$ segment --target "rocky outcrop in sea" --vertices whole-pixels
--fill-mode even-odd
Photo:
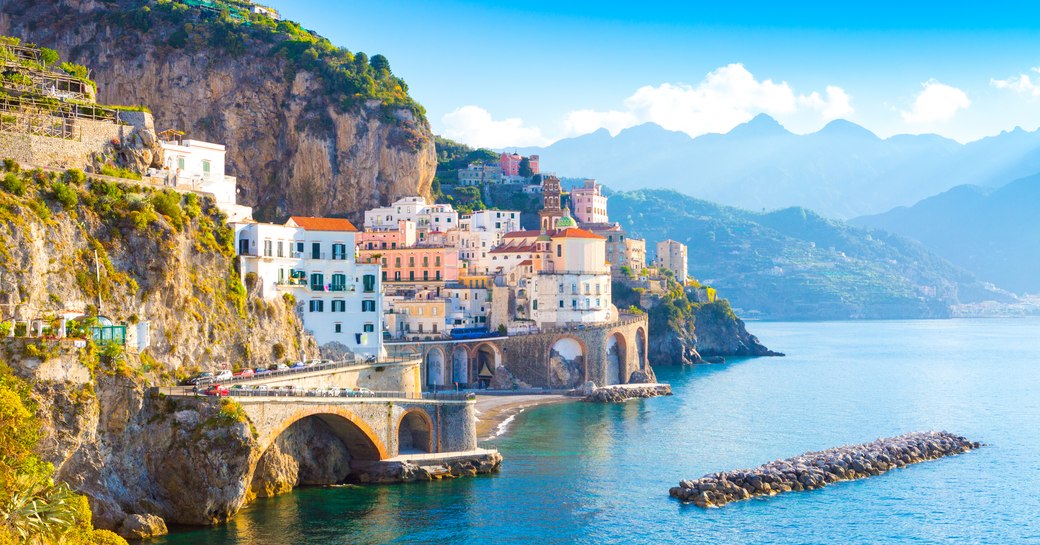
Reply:
[[[594,388],[590,390],[586,390],[586,394],[583,400],[587,401],[605,403],[616,403],[638,398],[648,398],[660,396],[672,395],[671,388],[669,384],[628,384]]]
[[[915,432],[862,444],[839,447],[771,462],[755,468],[708,474],[696,480],[682,480],[679,486],[670,489],[671,496],[700,507],[719,507],[731,502],[743,500],[758,496],[771,496],[784,492],[819,489],[835,482],[853,480],[876,475],[911,464],[966,452],[979,448],[981,444],[944,431],[934,432]]]

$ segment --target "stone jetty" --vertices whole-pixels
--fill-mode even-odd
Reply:
[[[944,431],[934,432],[915,432],[862,444],[838,447],[818,452],[810,452],[791,458],[773,461],[753,469],[708,474],[696,480],[682,480],[679,486],[670,489],[670,496],[701,507],[718,507],[728,503],[758,496],[770,496],[785,492],[818,489],[835,482],[852,480],[881,474],[891,469],[903,467],[911,464],[966,452],[980,447],[980,443]]]
[[[605,387],[593,387],[585,391],[584,401],[588,401],[606,403],[615,403],[637,398],[646,398],[669,395],[672,395],[670,384],[631,384],[617,385]]]

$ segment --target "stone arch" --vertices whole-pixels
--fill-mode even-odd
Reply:
[[[409,410],[402,414],[397,426],[398,434],[398,454],[412,454],[420,452],[434,452],[433,437],[433,422],[429,415],[423,409],[415,408]]]
[[[489,385],[501,364],[501,353],[498,347],[491,343],[484,342],[477,345],[472,349],[471,366],[470,365],[471,372],[470,376],[474,378],[481,384],[485,386]]]
[[[577,337],[570,335],[564,335],[555,338],[549,346],[547,359],[549,363],[548,370],[549,375],[548,380],[550,388],[574,388],[580,386],[588,377],[586,360],[588,355],[588,348],[584,341]]]
[[[606,353],[605,357],[606,365],[605,373],[603,379],[604,385],[621,384],[626,383],[627,355],[627,347],[624,335],[620,332],[616,332],[608,337],[606,345]]]
[[[341,440],[353,458],[367,460],[380,460],[388,457],[387,449],[380,439],[377,433],[360,417],[349,411],[339,407],[331,406],[317,406],[298,410],[284,420],[273,430],[265,435],[259,443],[262,451],[266,451],[280,435],[296,423],[307,418],[314,417],[329,427],[332,432]]]
[[[642,327],[638,327],[636,331],[636,341],[638,361],[638,366],[640,370],[645,370],[647,367],[647,339],[645,331]]]
[[[470,384],[470,355],[468,349],[463,345],[457,345],[452,352],[452,382],[460,384]]]
[[[432,387],[444,386],[445,382],[445,352],[439,347],[433,347],[427,352],[425,360],[425,374],[426,378],[425,385]]]

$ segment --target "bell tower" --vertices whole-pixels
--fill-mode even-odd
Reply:
[[[542,231],[547,231],[555,229],[556,221],[564,216],[561,204],[561,189],[560,180],[554,176],[543,176],[542,189],[543,206],[540,212],[540,227]]]

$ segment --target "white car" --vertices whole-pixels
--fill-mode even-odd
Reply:
[[[229,370],[223,370],[218,373],[213,380],[216,381],[225,381],[233,379],[233,373]]]

